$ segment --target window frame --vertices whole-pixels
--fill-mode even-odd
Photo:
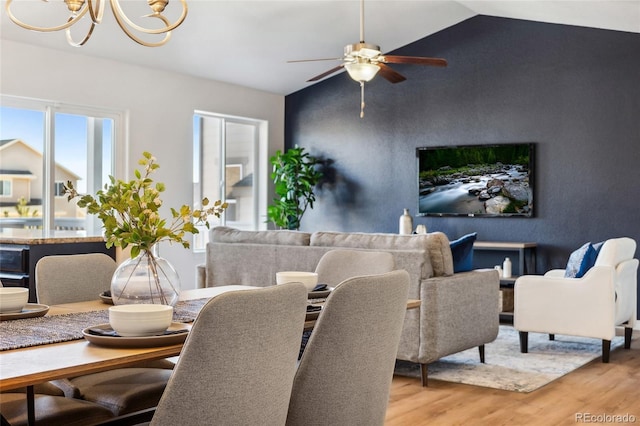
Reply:
[[[111,169],[116,178],[126,176],[128,157],[128,121],[129,115],[128,111],[94,106],[76,104],[33,98],[22,97],[0,94],[0,105],[5,107],[38,111],[44,113],[43,134],[43,165],[42,174],[43,178],[42,199],[42,223],[43,235],[51,235],[55,229],[55,182],[55,114],[59,113],[85,116],[89,118],[96,117],[113,120],[113,145],[111,149]],[[86,226],[86,236],[98,235],[96,227]]]
[[[221,119],[221,129],[225,128],[227,123],[248,124],[255,126],[255,145],[253,153],[255,157],[255,164],[253,188],[254,205],[253,218],[253,230],[267,230],[266,215],[268,201],[268,166],[269,156],[268,121],[262,119],[243,117],[198,110],[194,110],[193,114],[194,132],[193,142],[194,156],[194,204],[197,205],[205,194],[202,193],[203,182],[202,119],[207,118]],[[247,173],[242,165],[232,162],[227,163],[225,144],[227,137],[223,135],[219,155],[223,161],[218,172],[221,184],[226,181],[227,167],[240,167],[240,172],[243,178]],[[199,228],[200,234],[195,235],[192,247],[193,253],[204,252],[208,241],[208,232],[206,227]],[[227,224],[224,213],[218,222],[223,226]],[[200,137],[196,139],[195,126],[200,126]],[[222,190],[219,199],[226,201],[225,194]],[[199,123],[194,122],[196,117],[200,118]],[[198,182],[200,190],[196,190]]]

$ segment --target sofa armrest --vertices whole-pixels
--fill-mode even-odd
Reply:
[[[497,336],[499,328],[499,273],[495,270],[476,270],[456,274],[446,277],[436,277],[424,280],[421,284],[420,331],[419,362],[428,363],[448,355],[493,341]]]

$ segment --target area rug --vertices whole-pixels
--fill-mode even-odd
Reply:
[[[439,380],[525,393],[533,391],[555,380],[601,356],[601,340],[560,335],[556,335],[554,341],[550,341],[547,334],[529,333],[529,353],[525,354],[520,353],[518,332],[511,326],[500,326],[498,337],[494,342],[485,345],[485,364],[480,364],[478,348],[474,348],[448,356],[428,366],[428,380]],[[395,374],[420,378],[419,365],[397,360]],[[624,338],[619,336],[612,339],[611,350],[623,346]]]

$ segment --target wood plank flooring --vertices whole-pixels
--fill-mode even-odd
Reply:
[[[618,349],[611,352],[610,364],[603,364],[599,358],[571,373],[531,393],[518,393],[434,380],[430,380],[427,388],[421,387],[419,379],[394,376],[386,419],[385,426],[489,425],[493,426],[504,425],[574,425],[582,423],[598,424],[626,424],[621,419],[610,418],[606,419],[589,418],[589,422],[585,421],[589,415],[594,416],[610,415],[632,416],[627,424],[640,424],[640,337],[640,332],[635,331],[630,350]]]

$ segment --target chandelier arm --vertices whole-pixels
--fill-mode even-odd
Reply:
[[[93,23],[97,24],[101,23],[103,17],[106,1],[107,0],[97,0],[97,7],[94,8],[93,3],[94,0],[88,0],[88,8],[91,19]],[[91,31],[94,29],[92,27]]]
[[[87,33],[83,39],[79,42],[74,41],[71,35],[71,28],[67,28],[65,32],[67,41],[71,46],[75,47],[79,47],[84,45],[90,38],[96,25],[96,23],[92,21],[89,29]]]
[[[70,27],[77,22],[87,13],[88,9],[87,4],[84,4],[82,8],[74,18],[73,14],[66,23],[58,26],[50,27],[40,27],[34,26],[24,23],[15,17],[11,11],[10,6],[13,0],[6,0],[5,8],[10,19],[13,22],[17,25],[25,29],[34,31],[43,32],[52,32],[61,30],[66,29]]]
[[[120,16],[116,13],[115,9],[113,9],[114,15],[118,24],[128,37],[139,44],[143,46],[150,47],[158,47],[163,45],[169,40],[171,36],[171,32],[169,31],[165,33],[163,38],[158,42],[148,42],[141,39],[132,33],[127,27],[125,23]],[[167,18],[161,15],[152,15],[155,17],[162,20],[167,26],[169,23]]]
[[[126,30],[124,28],[122,21],[126,22],[126,25],[134,29],[134,30],[148,34],[160,34],[167,33],[176,28],[185,20],[188,9],[186,0],[180,0],[183,8],[181,15],[175,23],[171,24],[166,17],[159,13],[153,13],[144,17],[155,17],[162,20],[166,24],[166,28],[156,29],[150,29],[142,27],[136,24],[127,17],[119,3],[119,0],[110,0],[113,13],[121,27],[129,35],[130,33]]]

